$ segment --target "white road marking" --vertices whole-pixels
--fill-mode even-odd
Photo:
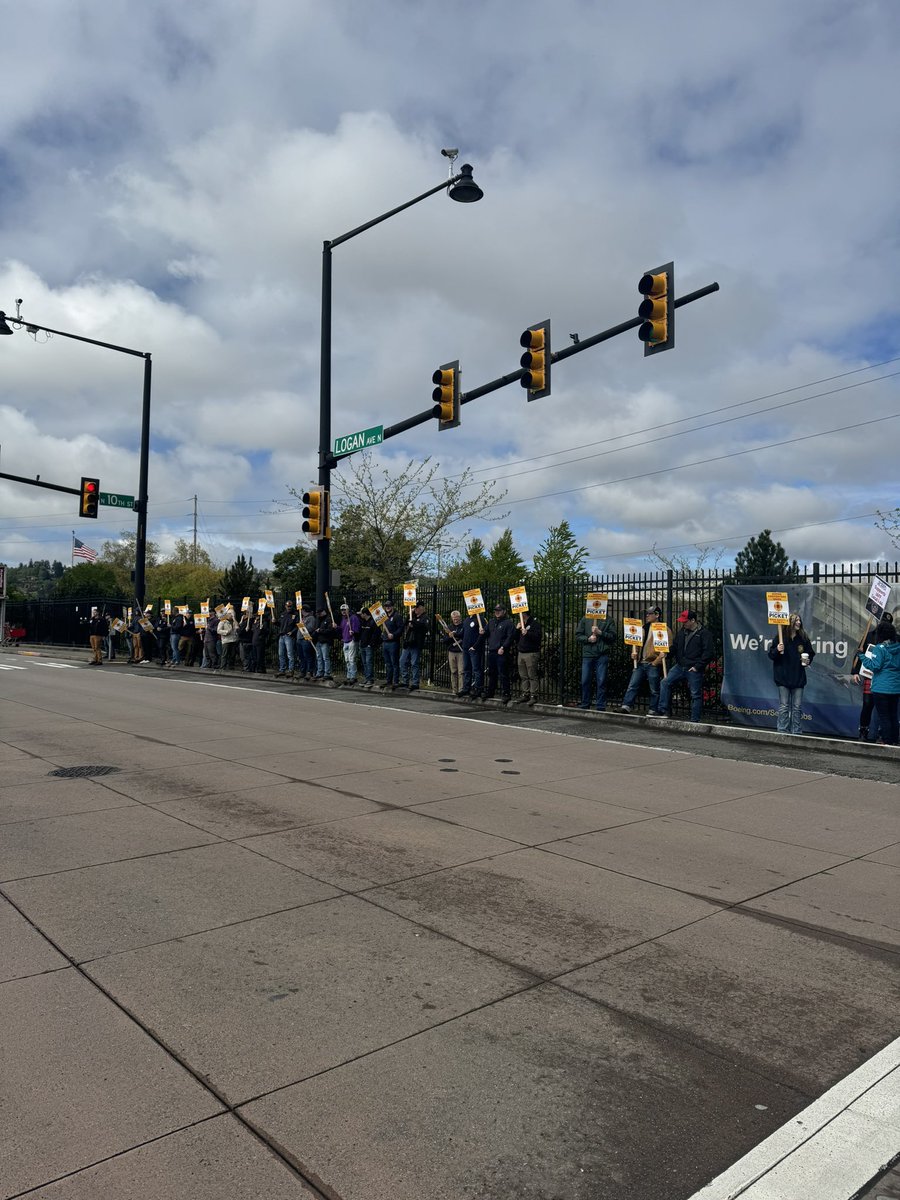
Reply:
[[[792,1200],[807,1195],[820,1200],[849,1200],[890,1165],[900,1151],[900,1037],[839,1082],[690,1199],[695,1200]]]
[[[79,665],[72,663],[46,662],[44,661],[36,661],[30,665],[61,669],[79,669]]]
[[[27,670],[27,667],[9,664],[0,664],[0,670]]]

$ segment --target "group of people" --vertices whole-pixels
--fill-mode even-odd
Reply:
[[[423,650],[431,633],[431,622],[421,601],[408,608],[406,616],[388,600],[380,625],[366,606],[353,613],[346,602],[335,620],[330,609],[303,604],[298,612],[289,599],[276,620],[266,612],[236,615],[231,607],[209,614],[200,629],[190,611],[159,615],[146,630],[138,613],[128,628],[132,663],[157,662],[164,667],[192,666],[199,660],[201,668],[265,673],[268,639],[275,636],[279,679],[332,682],[333,657],[339,645],[347,687],[375,688],[378,653],[384,668],[383,692],[420,689]],[[447,655],[452,695],[473,700],[499,698],[504,705],[512,702],[512,663],[517,665],[520,688],[517,703],[534,705],[538,698],[538,665],[543,639],[542,623],[532,613],[520,613],[514,621],[500,602],[489,617],[451,612],[449,625],[439,618],[441,643]],[[644,683],[649,691],[649,718],[669,718],[673,689],[682,681],[690,692],[690,721],[701,721],[705,674],[715,659],[715,641],[694,610],[686,609],[676,618],[677,634],[663,623],[661,606],[651,603],[644,611],[642,645],[632,649],[632,671],[619,711],[632,714]],[[852,669],[852,679],[863,686],[859,739],[868,741],[875,716],[880,742],[898,745],[898,706],[900,702],[900,643],[889,611],[860,643]],[[798,613],[791,613],[788,624],[767,649],[778,694],[777,731],[787,734],[801,733],[803,694],[815,650]],[[618,637],[612,618],[584,616],[574,630],[581,653],[580,708],[606,710],[609,657]],[[95,608],[90,617],[91,666],[116,655],[109,619]]]

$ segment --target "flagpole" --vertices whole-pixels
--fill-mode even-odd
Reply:
[[[70,567],[74,567],[74,563],[75,535],[73,530],[72,532],[72,540],[70,560]]]

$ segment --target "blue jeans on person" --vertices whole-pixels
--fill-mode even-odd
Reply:
[[[463,682],[462,692],[468,694],[477,695],[481,693],[483,685],[483,649],[471,650],[464,651]]]
[[[699,668],[692,670],[677,664],[668,669],[667,677],[661,681],[658,705],[659,712],[668,716],[671,691],[675,684],[681,680],[687,681],[691,696],[691,715],[690,720],[695,723],[700,720],[702,713],[703,695],[702,695],[704,672]]]
[[[282,673],[286,671],[294,672],[295,666],[295,641],[293,636],[289,634],[281,634],[278,640],[278,648],[279,670]]]
[[[396,686],[399,681],[399,669],[398,665],[399,651],[399,647],[396,641],[384,641],[382,644],[382,651],[385,668],[385,686]]]
[[[596,689],[596,711],[605,711],[606,703],[606,683],[609,661],[609,655],[603,655],[596,658],[583,658],[581,676],[581,709],[589,709],[591,705],[591,699],[592,683]]]
[[[799,734],[801,730],[803,688],[791,688],[778,685],[779,699],[779,708],[777,718],[777,731],[781,733]]]
[[[179,649],[180,633],[170,633],[170,641],[171,659],[172,663],[177,665],[181,663]]]
[[[505,700],[510,698],[509,663],[509,653],[506,649],[502,654],[497,650],[488,649],[488,676],[485,696],[489,698],[494,696],[498,682],[500,686],[501,698]]]
[[[369,684],[374,683],[374,648],[371,646],[361,646],[359,649],[361,667],[364,677],[364,683]]]
[[[647,680],[650,691],[650,698],[649,711],[654,712],[658,711],[661,672],[660,667],[643,662],[638,662],[634,668],[623,701],[623,706],[632,707],[638,695],[643,679]]]
[[[330,678],[332,673],[331,662],[331,647],[330,643],[320,643],[316,643],[316,660],[317,666],[315,678]]]
[[[297,648],[301,674],[308,676],[313,676],[316,672],[316,649],[314,643],[301,637]]]
[[[416,647],[404,647],[400,654],[399,665],[400,680],[402,685],[418,688],[420,683],[420,650]]]

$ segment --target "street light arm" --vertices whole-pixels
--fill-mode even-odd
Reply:
[[[429,197],[443,190],[448,189],[462,178],[462,173],[459,173],[405,203],[326,243],[331,248],[335,247]]]
[[[1,314],[10,325],[19,328],[23,328],[27,331],[42,331],[50,334],[120,352],[137,357],[150,358],[149,353],[118,345],[42,326],[24,317],[12,318]]]

